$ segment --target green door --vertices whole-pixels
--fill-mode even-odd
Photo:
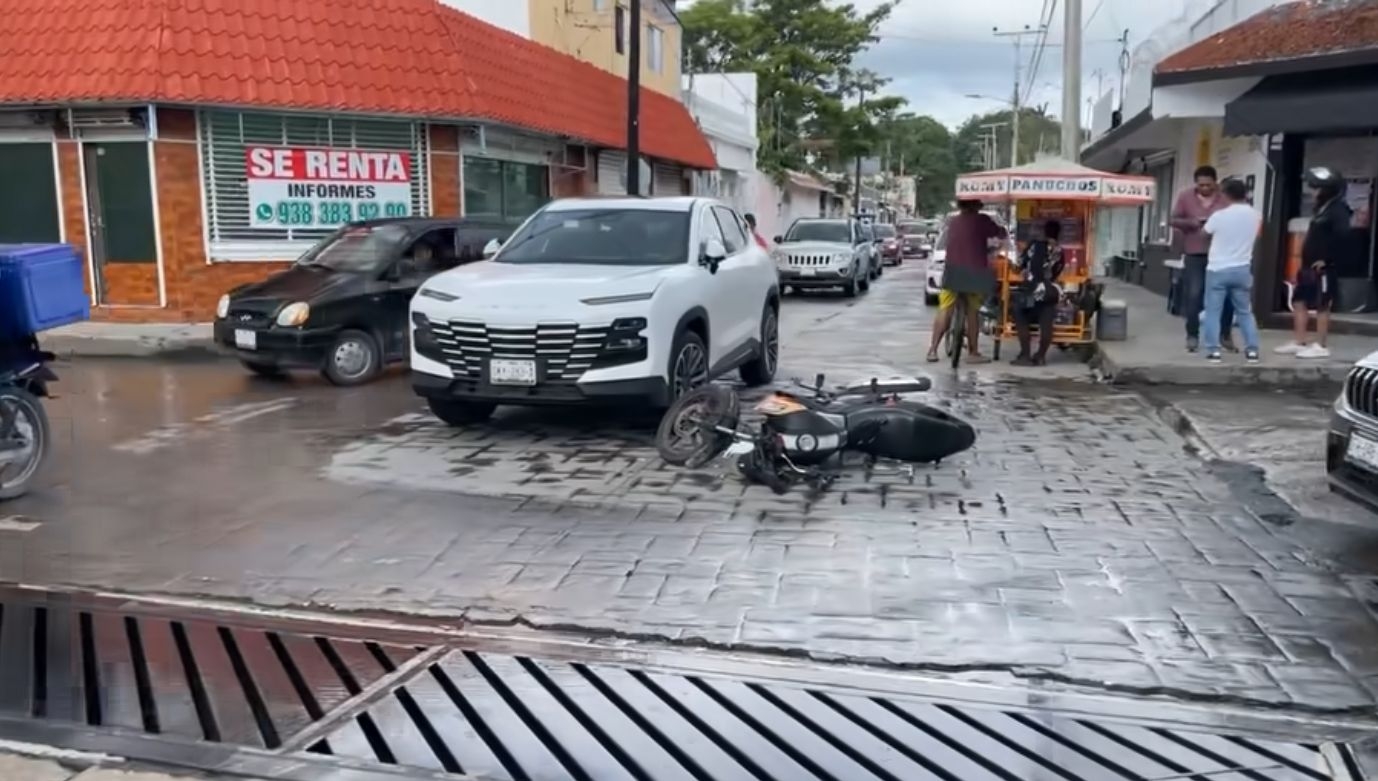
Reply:
[[[20,143],[0,143],[0,193],[0,243],[55,243],[61,240],[52,142]]]
[[[117,142],[88,142],[83,145],[92,257],[98,301],[106,304],[105,266],[112,263],[157,263],[157,256],[148,147],[144,141],[121,141]]]

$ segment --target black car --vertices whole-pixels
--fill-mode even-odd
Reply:
[[[405,360],[408,354],[407,320],[410,300],[424,281],[437,272],[482,258],[489,241],[506,239],[516,226],[503,221],[467,218],[400,218],[349,223],[323,239],[291,267],[260,282],[233,289],[219,300],[213,338],[257,375],[279,376],[287,369],[314,369],[336,385],[356,385],[374,378],[387,363]]]

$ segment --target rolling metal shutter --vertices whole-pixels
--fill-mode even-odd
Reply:
[[[677,196],[684,195],[684,176],[682,167],[657,163],[654,167],[652,194],[660,196]]]
[[[608,195],[625,194],[626,188],[623,173],[625,169],[626,157],[625,153],[605,150],[598,153],[598,193]]]

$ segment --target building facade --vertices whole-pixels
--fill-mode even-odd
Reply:
[[[443,0],[446,4],[536,42],[553,48],[622,78],[628,75],[630,0]],[[678,97],[682,68],[682,30],[677,14],[675,0],[636,0],[641,2],[641,84],[659,93]]]
[[[148,14],[123,18],[120,25],[89,26],[79,0],[23,5],[0,32],[0,183],[0,242],[67,242],[83,251],[95,319],[185,322],[208,320],[221,293],[285,267],[320,238],[350,219],[431,214],[496,216],[515,224],[551,198],[591,193],[609,186],[599,159],[624,153],[626,84],[610,74],[428,0],[374,0],[392,21],[382,25],[323,1],[260,8],[195,6],[163,0]],[[681,103],[646,90],[641,146],[665,189],[682,193],[690,171],[717,167],[712,150]],[[54,35],[66,27],[82,34]]]
[[[1341,309],[1359,326],[1365,319],[1356,312],[1378,308],[1375,280],[1374,182],[1378,175],[1378,71],[1378,0],[1304,0],[1300,2],[1225,0],[1201,16],[1156,34],[1136,55],[1122,105],[1114,106],[1108,95],[1097,108],[1093,142],[1083,151],[1083,161],[1100,168],[1150,174],[1158,180],[1158,202],[1142,211],[1139,220],[1103,227],[1114,250],[1138,253],[1146,287],[1166,291],[1173,261],[1180,253],[1167,222],[1173,196],[1190,185],[1196,166],[1213,165],[1222,177],[1240,178],[1252,191],[1254,205],[1264,211],[1266,228],[1257,252],[1255,304],[1260,313],[1276,313],[1281,323],[1290,304],[1289,289],[1297,271],[1300,240],[1314,211],[1302,185],[1305,169],[1319,164],[1337,168],[1349,179],[1348,201],[1355,212],[1355,245],[1364,249],[1341,272]]]
[[[755,182],[753,174],[757,171],[757,133],[756,78],[753,73],[736,74],[694,74],[683,78],[683,102],[709,140],[718,162],[717,170],[699,172],[693,184],[694,192],[719,198],[743,212],[755,212]]]

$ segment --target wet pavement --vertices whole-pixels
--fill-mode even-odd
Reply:
[[[1267,492],[1242,496],[1233,473],[1188,454],[1182,438],[1139,395],[1089,384],[1086,368],[1063,356],[1044,373],[1019,375],[1000,365],[960,376],[937,368],[933,401],[973,420],[981,439],[970,453],[909,475],[857,469],[821,498],[749,488],[717,466],[694,473],[662,466],[650,445],[655,420],[567,410],[504,410],[492,424],[452,431],[430,418],[399,375],[360,389],[339,390],[304,376],[285,383],[257,380],[227,362],[160,364],[93,360],[60,367],[62,397],[50,405],[58,445],[53,467],[37,493],[0,508],[0,579],[367,611],[384,610],[956,672],[1005,673],[1028,680],[1314,711],[1369,712],[1378,694],[1378,628],[1360,596],[1367,576],[1378,573],[1377,534],[1355,526],[1342,558],[1312,543],[1310,524],[1279,522]],[[904,267],[859,301],[822,297],[785,300],[782,378],[825,371],[838,380],[921,369],[927,328],[920,269]]]

